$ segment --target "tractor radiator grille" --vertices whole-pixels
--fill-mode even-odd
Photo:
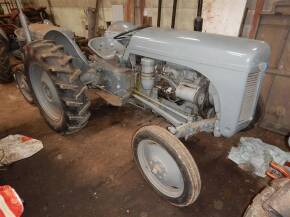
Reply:
[[[254,108],[255,102],[256,104],[258,85],[259,83],[260,73],[258,72],[249,74],[247,80],[246,87],[243,100],[242,106],[239,119],[239,123],[241,123],[247,121],[253,116]]]

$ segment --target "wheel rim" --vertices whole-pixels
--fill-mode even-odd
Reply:
[[[138,144],[137,153],[139,162],[142,169],[145,175],[153,186],[159,190],[160,192],[169,197],[176,198],[182,195],[184,188],[184,182],[182,174],[176,162],[172,156],[168,153],[166,149],[159,144],[151,140],[147,139],[142,141]]]
[[[63,108],[56,89],[51,79],[45,70],[44,70],[37,64],[33,64],[30,68],[29,74],[32,87],[38,102],[45,113],[48,117],[54,121],[58,122],[62,119],[63,115]]]
[[[15,73],[17,83],[20,90],[23,95],[27,100],[27,101],[32,102],[33,100],[31,90],[28,85],[25,75],[24,76],[23,72],[16,72],[16,75]]]

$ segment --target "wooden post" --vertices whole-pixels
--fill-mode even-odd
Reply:
[[[96,31],[98,27],[99,11],[99,7],[100,1],[98,0],[96,0],[95,8],[88,7],[90,8],[87,9],[88,25],[88,39],[92,39],[92,38],[96,37]]]
[[[139,0],[139,7],[140,11],[139,9],[140,17],[140,25],[142,26],[144,23],[144,14],[145,4],[145,0]]]
[[[96,8],[92,8],[90,6],[87,10],[88,26],[88,39],[91,39],[95,37],[96,31]]]
[[[126,0],[125,7],[125,21],[133,23],[135,23],[135,0]]]
[[[157,27],[160,27],[161,19],[162,5],[162,0],[158,0],[158,12],[157,23]]]
[[[256,5],[255,11],[252,22],[251,29],[249,34],[249,38],[250,38],[254,39],[256,36],[257,31],[258,27],[260,21],[261,13],[262,12],[265,0],[257,0]]]

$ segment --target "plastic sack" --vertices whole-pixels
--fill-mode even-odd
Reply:
[[[264,177],[266,176],[266,172],[269,167],[269,162],[273,161],[281,165],[285,165],[285,162],[290,161],[290,153],[282,151],[282,150],[275,146],[265,143],[261,140],[256,138],[248,137],[241,137],[240,142],[238,147],[232,147],[230,152],[228,158],[237,164],[242,168],[248,171],[250,171],[257,175],[257,176]]]
[[[20,160],[23,159],[27,158],[33,155],[39,151],[43,148],[43,145],[41,141],[34,139],[33,138],[21,135],[10,135],[0,140],[0,166],[2,166],[7,165]]]

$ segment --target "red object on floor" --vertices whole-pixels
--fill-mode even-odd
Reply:
[[[33,138],[26,136],[22,136],[21,138],[22,142],[25,142],[31,140]]]
[[[266,173],[270,178],[275,179],[281,178],[284,177],[290,179],[290,171],[285,167],[286,165],[288,167],[289,167],[290,163],[290,162],[287,162],[283,165],[285,165],[285,166],[284,166],[281,165],[273,161],[270,162],[270,167]]]
[[[3,186],[0,186],[0,217],[18,217],[22,216],[24,209],[23,204],[21,200],[15,190],[11,187],[7,185]]]

